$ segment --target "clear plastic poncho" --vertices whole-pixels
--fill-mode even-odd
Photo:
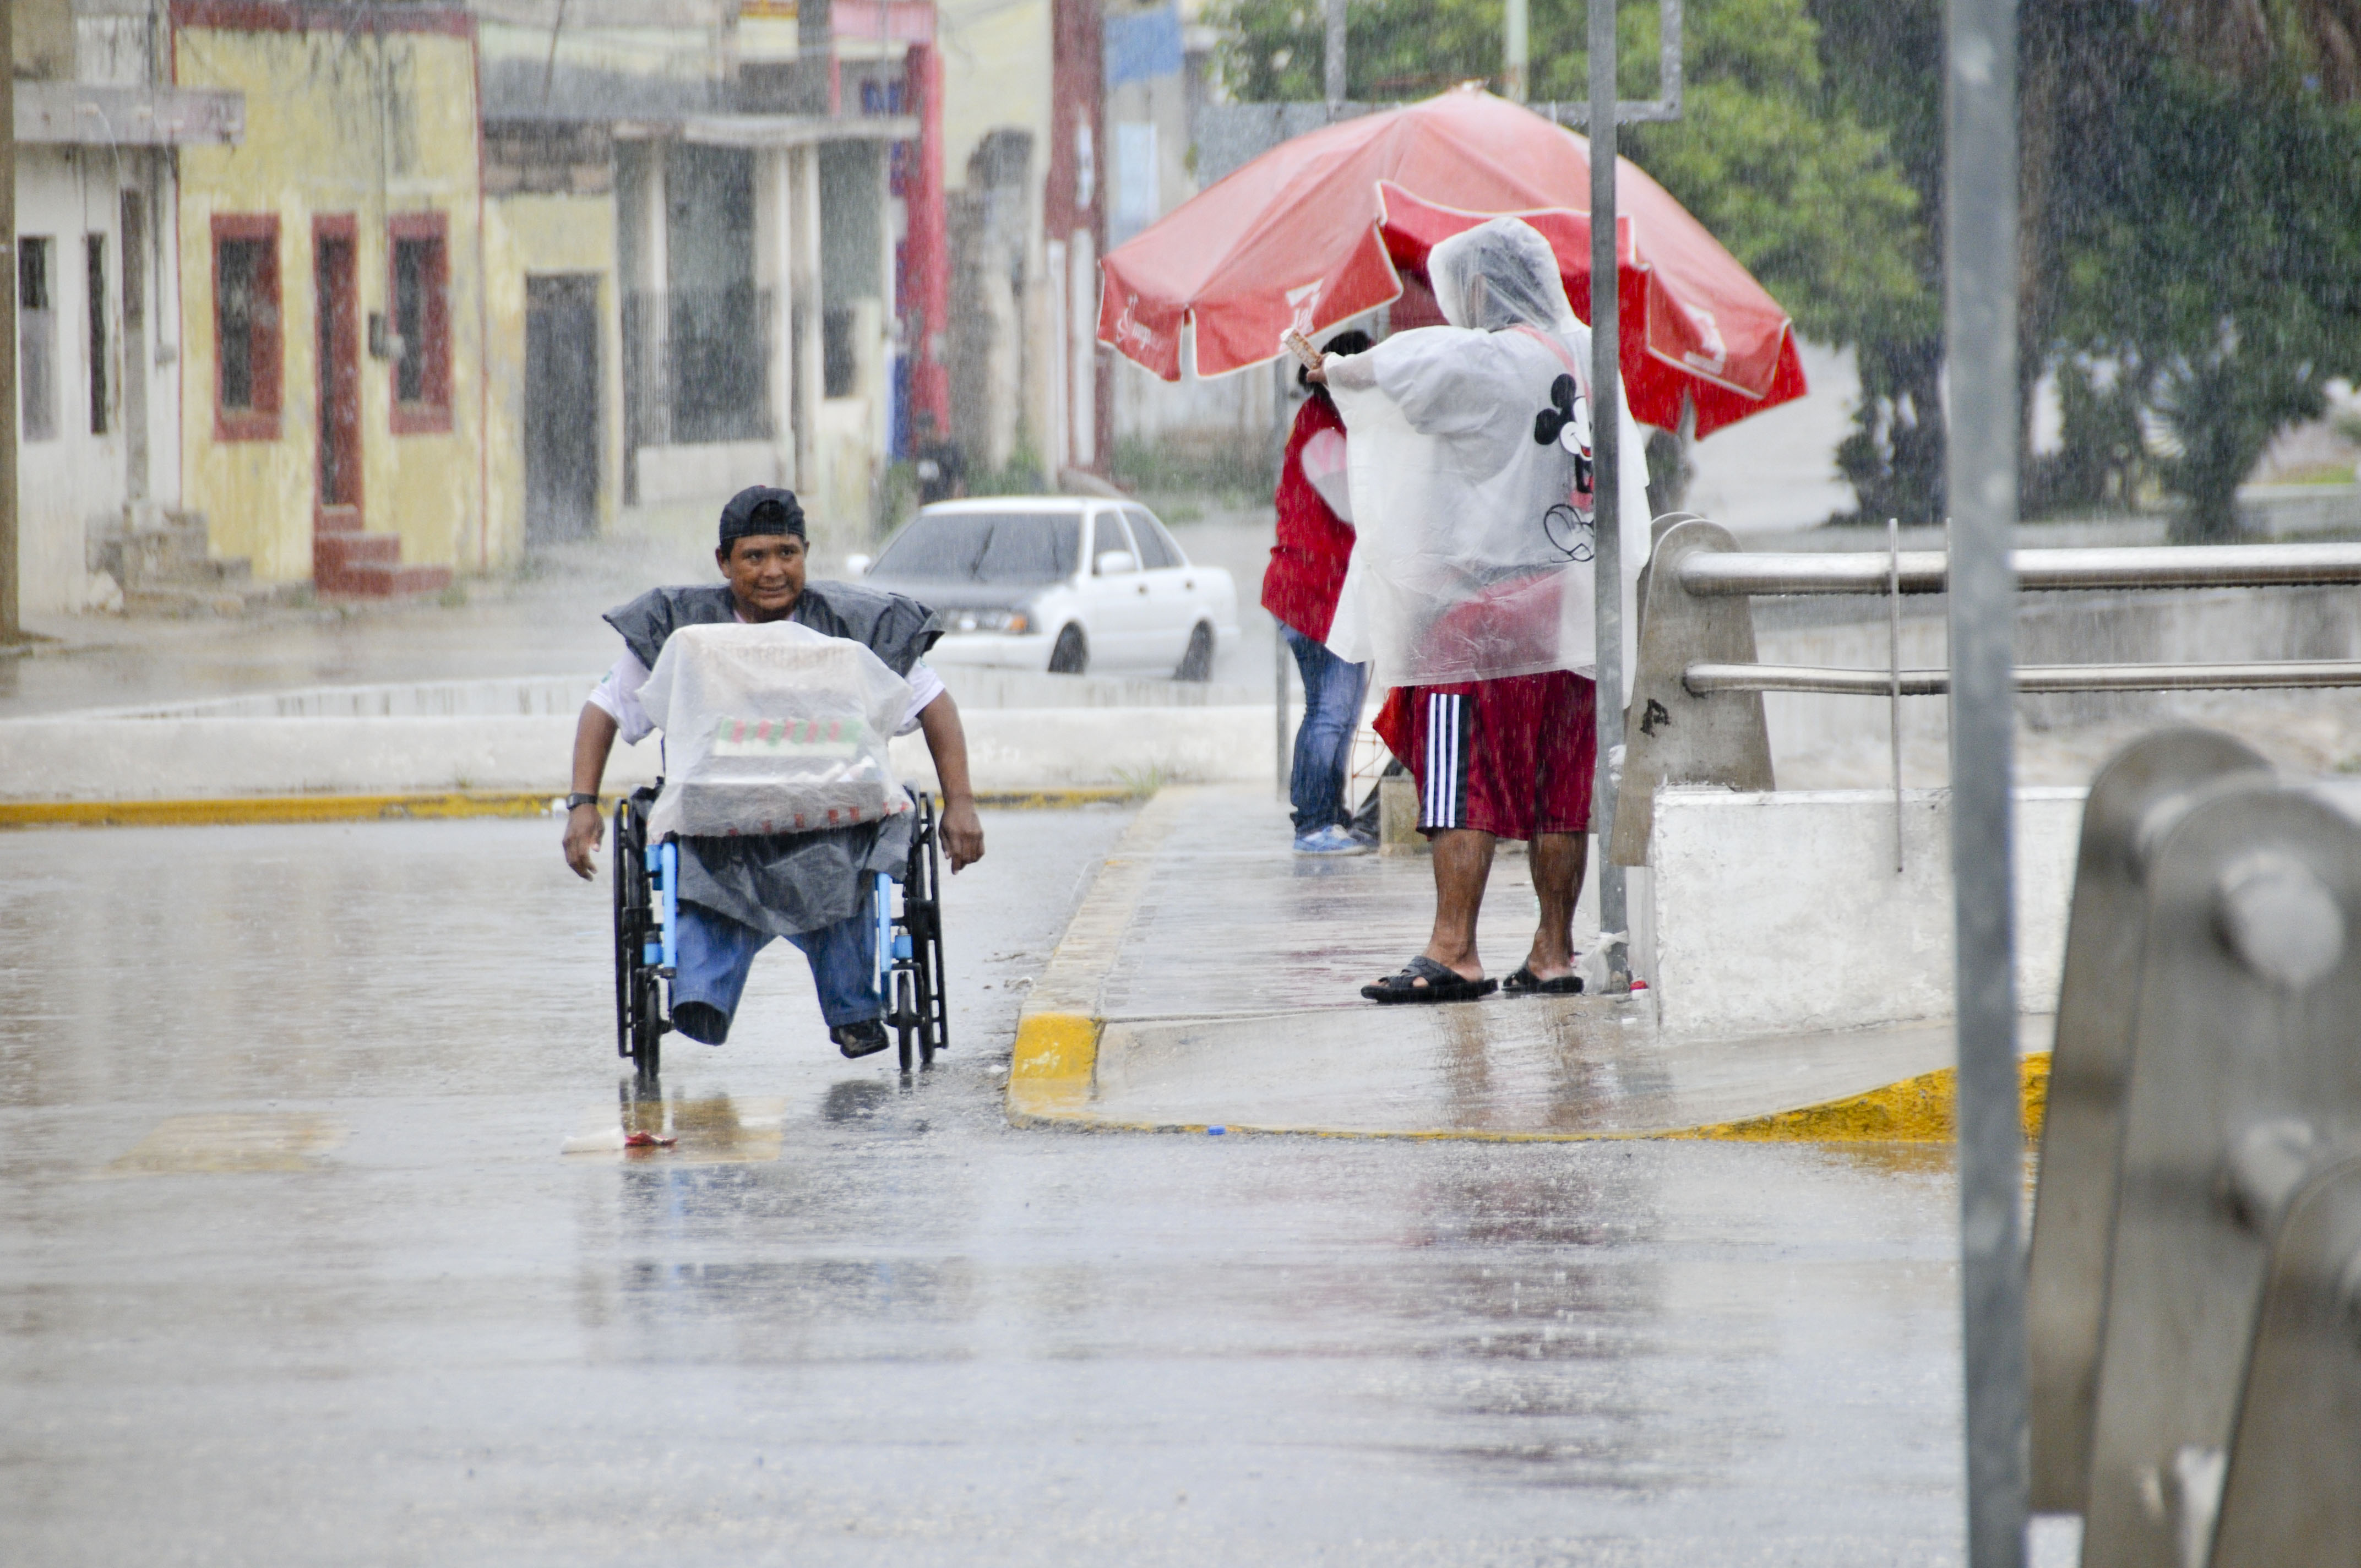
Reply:
[[[1442,685],[1564,669],[1589,677],[1596,671],[1595,538],[1590,485],[1590,333],[1574,316],[1548,240],[1521,219],[1497,218],[1441,242],[1429,256],[1429,275],[1449,326],[1407,330],[1362,355],[1330,361],[1327,384],[1347,427],[1348,479],[1357,537],[1328,645],[1343,658],[1373,662],[1378,686]],[[1619,398],[1621,430],[1620,505],[1628,672],[1631,665],[1630,598],[1651,537],[1640,429]]]
[[[649,836],[727,837],[808,831],[869,823],[912,809],[889,762],[888,741],[906,715],[913,689],[864,645],[788,621],[690,626],[671,633],[638,699],[664,734],[666,780],[648,819]]]

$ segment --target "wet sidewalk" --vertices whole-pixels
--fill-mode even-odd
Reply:
[[[1016,1120],[1131,1129],[1533,1139],[1653,1136],[1932,1141],[1950,1136],[1951,1031],[1948,1020],[1843,1033],[1702,1041],[1661,1040],[1650,997],[1491,997],[1471,1003],[1377,1007],[1357,991],[1422,948],[1433,908],[1431,862],[1423,857],[1374,855],[1325,861],[1291,854],[1285,805],[1252,786],[1168,788],[1145,808],[1109,856],[1027,1005],[1014,1054],[1008,1106]],[[1488,974],[1501,976],[1521,962],[1538,912],[1524,857],[1502,848],[1488,887],[1479,947]],[[2028,1100],[2037,1115],[2046,1067],[2047,1019],[2027,1019]],[[1576,911],[1575,945],[1587,950],[1598,940],[1594,882]]]

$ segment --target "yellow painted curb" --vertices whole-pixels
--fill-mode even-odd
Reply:
[[[1665,1138],[1826,1143],[1871,1142],[1951,1143],[1956,1137],[1956,1070],[1943,1069],[1852,1097],[1772,1115],[1655,1135]],[[2027,1142],[2038,1139],[2045,1115],[2051,1057],[2045,1051],[2020,1058],[2020,1082]]]
[[[0,802],[0,829],[62,826],[214,826],[418,818],[522,817],[543,816],[564,792],[456,790],[441,792],[143,800]],[[979,793],[978,805],[1005,809],[1053,809],[1137,800],[1140,794],[1123,785]],[[601,797],[601,812],[612,810],[613,796]]]
[[[1147,887],[1155,852],[1172,830],[1179,809],[1191,791],[1183,786],[1158,792],[1127,827],[1102,863],[1038,981],[1034,984],[1018,1025],[1005,1097],[1005,1114],[1016,1124],[1082,1121],[1092,1090],[1103,1023],[1101,989]]]
[[[1089,1080],[1093,1075],[1102,1021],[1071,1014],[1040,1013],[1021,1019],[1011,1066],[1011,1078],[1030,1081]]]
[[[1119,785],[977,792],[975,798],[979,806],[1007,809],[1058,809],[1101,804],[1123,804],[1147,799],[1154,792]]]
[[[390,818],[523,817],[545,814],[553,796],[542,792],[451,791],[416,794],[336,795],[82,802],[0,802],[0,828],[59,826],[193,826],[315,822]]]
[[[1377,1140],[1511,1143],[1568,1143],[1625,1141],[1711,1141],[1833,1144],[1950,1144],[1955,1139],[1955,1069],[1945,1069],[1841,1100],[1758,1118],[1684,1129],[1591,1132],[1553,1132],[1474,1128],[1406,1129],[1344,1129],[1306,1125],[1149,1122],[1095,1117],[1088,1114],[1088,1075],[1019,1082],[1013,1073],[1007,1100],[1011,1120],[1023,1124],[1056,1124],[1098,1132],[1206,1134],[1217,1125],[1230,1135],[1274,1135]],[[2045,1113],[2050,1057],[2044,1053],[2021,1059],[2027,1143],[2038,1139]],[[1095,1053],[1095,1028],[1089,1047]]]
[[[1028,1014],[1020,1020],[1005,1098],[1005,1113],[1013,1123],[1025,1124],[1038,1121],[1072,1121],[1084,1110],[1090,1095],[1102,1021],[1080,1014],[1044,1012]]]

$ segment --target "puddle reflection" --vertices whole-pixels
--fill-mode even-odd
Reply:
[[[1667,1478],[1652,1456],[1675,1448],[1675,1420],[1650,1384],[1649,1364],[1669,1354],[1662,1333],[1670,1289],[1660,1266],[1633,1259],[1632,1247],[1654,1238],[1664,1223],[1652,1162],[1602,1147],[1575,1161],[1536,1160],[1521,1151],[1498,1150],[1436,1174],[1418,1186],[1412,1200],[1420,1229],[1405,1239],[1412,1245],[1442,1251],[1438,1268],[1421,1274],[1419,1294],[1396,1308],[1422,1335],[1438,1380],[1431,1398],[1440,1414],[1517,1421],[1497,1442],[1440,1451],[1445,1461],[1519,1483],[1614,1490],[1658,1486]]]
[[[628,1078],[620,1082],[617,1107],[567,1145],[567,1156],[620,1166],[619,1185],[585,1188],[577,1310],[586,1327],[618,1335],[617,1352],[631,1358],[772,1363],[806,1358],[824,1338],[834,1354],[890,1355],[915,1325],[959,1321],[974,1316],[980,1296],[976,1267],[965,1258],[880,1253],[878,1240],[908,1224],[911,1204],[924,1201],[901,1168],[875,1157],[882,1149],[908,1149],[923,1121],[903,1127],[889,1114],[916,1085],[873,1079],[833,1082],[814,1101],[798,1100],[795,1148],[787,1149],[788,1099],[639,1086]],[[851,1168],[841,1161],[847,1138],[864,1146]],[[635,1146],[627,1142],[634,1132],[670,1141]]]
[[[725,1092],[688,1098],[659,1088],[644,1091],[627,1079],[619,1087],[619,1111],[613,1113],[598,1113],[564,1147],[567,1157],[614,1157],[625,1163],[686,1165],[776,1161],[782,1152],[786,1101],[782,1097],[734,1098]]]

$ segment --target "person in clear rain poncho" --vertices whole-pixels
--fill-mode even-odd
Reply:
[[[1584,876],[1596,757],[1590,334],[1572,314],[1556,258],[1542,234],[1517,218],[1497,218],[1438,244],[1427,269],[1447,325],[1403,331],[1359,356],[1328,356],[1314,376],[1327,385],[1348,430],[1348,482],[1358,536],[1328,645],[1340,658],[1374,661],[1376,681],[1392,688],[1379,732],[1418,782],[1421,829],[1432,841],[1438,903],[1430,943],[1399,972],[1362,989],[1376,1002],[1467,1001],[1496,990],[1478,960],[1475,931],[1495,846],[1501,836],[1528,840],[1542,919],[1523,963],[1506,979],[1510,992],[1576,992],[1570,921]],[[1625,463],[1620,498],[1625,595],[1646,557],[1649,517],[1638,428],[1618,397]]]

